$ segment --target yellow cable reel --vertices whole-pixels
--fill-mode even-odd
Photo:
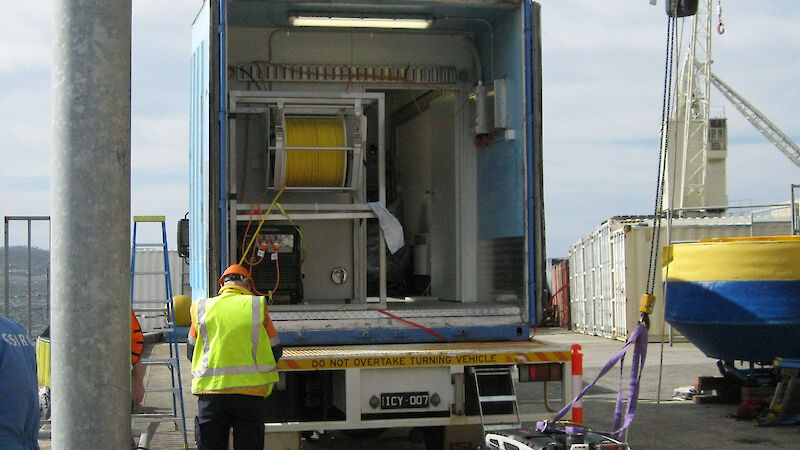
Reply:
[[[290,187],[341,187],[345,184],[347,155],[345,150],[328,150],[324,148],[341,148],[346,146],[344,122],[340,119],[298,118],[287,118],[285,122],[286,140],[286,147],[307,147],[320,148],[320,150],[287,150],[286,157],[285,186]]]

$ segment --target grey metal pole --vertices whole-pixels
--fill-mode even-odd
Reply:
[[[4,299],[5,297],[4,304],[5,308],[4,313],[4,317],[9,317],[9,292],[10,294],[9,284],[9,220],[6,215],[4,222]]]
[[[128,449],[131,442],[130,419],[131,392],[130,379],[130,134],[131,0],[58,0],[54,2],[53,39],[53,123],[54,143],[51,190],[52,234],[52,317],[51,321],[52,449]]]
[[[32,245],[31,241],[32,223],[30,217],[27,221],[27,286],[28,292],[27,319],[27,331],[30,336],[32,333],[32,298],[33,300],[32,291],[32,274],[31,249]]]
[[[48,227],[48,250],[49,254],[47,267],[46,278],[46,284],[47,288],[46,295],[46,312],[47,326],[49,327],[51,316],[51,267],[50,262],[52,258],[52,233],[51,222],[49,217],[47,221]]]

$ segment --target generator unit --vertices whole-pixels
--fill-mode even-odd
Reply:
[[[303,300],[302,260],[303,260],[301,234],[298,227],[283,225],[274,225],[262,226],[253,240],[258,223],[246,222],[239,222],[238,227],[238,234],[242,239],[237,255],[238,260],[242,261],[242,256],[246,250],[247,254],[243,261],[244,265],[250,269],[254,284],[255,293],[269,296],[272,303],[277,304],[297,304]]]

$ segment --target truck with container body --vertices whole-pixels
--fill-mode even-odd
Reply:
[[[270,398],[274,406],[268,410],[267,429],[291,441],[307,431],[421,427],[430,436],[456,427],[534,419],[508,402],[490,405],[480,380],[480,368],[508,369],[521,379],[562,381],[562,396],[569,395],[570,350],[529,339],[545,284],[541,150],[541,92],[539,4],[527,0],[273,1],[205,1],[194,22],[190,112],[190,154],[189,267],[193,299],[216,295],[218,277],[229,264],[241,262],[252,271],[256,292],[268,296],[271,317],[286,349],[279,366],[281,381]],[[499,385],[487,375],[488,385]]]

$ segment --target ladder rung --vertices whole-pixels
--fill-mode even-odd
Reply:
[[[133,217],[134,222],[164,222],[165,220],[165,216],[161,215],[162,216],[156,215],[139,215]]]
[[[174,332],[174,329],[170,327],[154,327],[152,328],[152,332],[159,333],[163,333],[170,334]]]
[[[481,403],[494,402],[514,402],[518,399],[513,395],[499,395],[497,396],[479,396],[478,398]]]
[[[137,248],[146,247],[157,247],[162,248],[166,247],[166,243],[160,242],[162,243],[133,243],[133,247]]]
[[[166,308],[164,307],[160,308],[154,307],[146,307],[142,308],[136,307],[138,308],[134,308],[136,313],[153,312],[166,312]]]
[[[476,374],[481,376],[494,375],[511,375],[511,367],[493,367],[491,368],[474,368],[472,369]]]
[[[150,276],[157,275],[165,275],[169,272],[165,271],[143,271],[141,272],[134,272],[133,275],[146,275]]]
[[[147,393],[156,392],[160,393],[167,392],[179,392],[181,388],[169,388],[166,387],[162,388],[147,388],[146,391]]]
[[[169,301],[165,299],[136,299],[138,300],[133,300],[132,303],[137,304],[137,303],[142,304],[161,304],[168,303]]]
[[[131,416],[135,422],[166,422],[179,421],[182,419],[179,417],[174,415],[156,414],[136,414]]]
[[[175,363],[177,358],[169,358],[157,359],[153,358],[155,359],[144,359],[140,360],[143,364],[148,365],[171,365]]]

